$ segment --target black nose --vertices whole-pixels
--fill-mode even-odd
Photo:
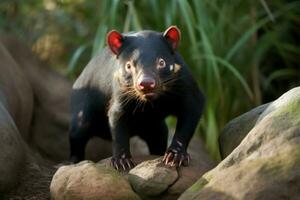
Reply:
[[[156,83],[154,79],[150,77],[142,77],[138,79],[138,84],[137,82],[138,89],[143,91],[152,90],[156,87]]]

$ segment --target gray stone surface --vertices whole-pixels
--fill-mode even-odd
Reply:
[[[260,116],[265,110],[269,105],[269,103],[267,104],[261,105],[254,109],[241,115],[241,116],[237,117],[229,122],[223,129],[220,135],[219,140],[220,147],[221,157],[224,158],[230,154],[240,143],[248,133],[255,125],[257,121]]]
[[[300,199],[300,108],[300,86],[287,92],[275,101],[271,103],[259,117],[256,124],[238,146],[215,168],[205,174],[178,199],[182,200],[203,199],[291,199]]]
[[[129,172],[129,180],[132,186],[137,193],[142,194],[146,196],[157,196],[167,190],[169,186],[173,184],[178,178],[178,174],[176,168],[174,167],[170,167],[166,166],[161,162],[161,158],[158,158],[158,159],[146,161],[138,165]]]

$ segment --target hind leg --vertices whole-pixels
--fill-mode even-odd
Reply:
[[[71,97],[71,103],[72,121],[70,130],[69,134],[70,146],[70,158],[71,162],[78,162],[84,159],[85,153],[85,148],[88,141],[92,136],[96,135],[104,138],[105,139],[110,139],[110,134],[108,130],[107,119],[105,112],[105,106],[106,104],[104,96],[97,90],[85,88],[79,89],[72,90]]]
[[[77,115],[73,116],[72,124],[71,125],[69,137],[70,145],[70,162],[75,163],[77,163],[83,160],[84,160],[85,152],[85,148],[88,141],[91,137],[90,130],[89,132],[90,126],[89,122],[84,120],[82,114],[83,111],[80,111]]]

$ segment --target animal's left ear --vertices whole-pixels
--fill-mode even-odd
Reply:
[[[179,44],[181,36],[181,32],[180,31],[177,27],[178,26],[170,26],[164,33],[163,35],[170,44],[174,52],[176,50]]]

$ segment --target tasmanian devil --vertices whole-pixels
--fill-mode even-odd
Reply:
[[[113,155],[111,160],[114,167],[120,170],[126,170],[134,167],[129,148],[129,140],[131,136],[137,135],[147,143],[151,154],[164,155],[163,162],[167,165],[188,165],[190,158],[187,152],[187,148],[202,113],[204,102],[204,97],[199,89],[188,68],[177,51],[178,46],[181,36],[180,30],[175,26],[171,26],[163,33],[151,31],[130,32],[121,34],[114,30],[107,34],[107,47],[90,61],[74,84],[71,96],[72,121],[70,131],[71,161],[75,163],[84,159],[85,146],[91,136],[98,136],[113,141]],[[170,145],[167,149],[168,129],[164,118],[170,115],[177,117],[176,131]]]

